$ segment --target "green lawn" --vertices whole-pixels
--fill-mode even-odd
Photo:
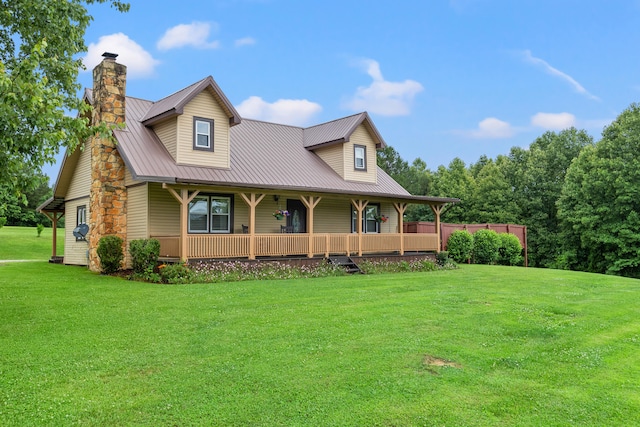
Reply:
[[[155,285],[96,275],[83,268],[31,262],[0,265],[0,426],[114,425],[361,426],[469,426],[640,425],[640,281],[623,278],[561,271],[467,265],[455,271],[199,285]]]
[[[45,228],[38,238],[36,227],[19,227],[5,226],[0,229],[0,260],[48,260],[52,254],[52,228]],[[64,227],[57,229],[57,254],[62,256],[64,248]]]

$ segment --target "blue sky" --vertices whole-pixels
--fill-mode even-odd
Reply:
[[[598,141],[603,128],[631,103],[640,100],[640,0],[397,0],[393,1],[305,0],[211,0],[166,1],[131,0],[131,10],[123,15],[103,4],[90,7],[94,19],[84,38],[89,49],[85,62],[89,70],[96,65],[104,51],[119,53],[118,61],[128,66],[127,95],[157,100],[211,74],[243,117],[306,126],[324,122],[367,110],[386,142],[410,162],[420,156],[432,171],[458,157],[470,165],[484,154],[493,158],[515,146],[526,147],[547,130],[557,131],[572,126],[586,130]],[[80,73],[81,85],[91,86],[91,72]],[[57,176],[58,164],[44,170],[53,179]]]

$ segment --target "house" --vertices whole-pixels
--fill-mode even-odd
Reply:
[[[54,188],[54,196],[38,208],[56,222],[62,215],[66,216],[64,264],[89,265],[92,270],[100,270],[96,251],[99,239],[106,235],[119,235],[127,243],[134,239],[155,238],[161,242],[161,256],[183,259],[249,258],[281,256],[327,257],[332,254],[353,255],[437,251],[441,248],[438,233],[403,234],[403,215],[409,203],[427,204],[432,208],[438,222],[442,208],[458,199],[413,196],[376,165],[376,151],[386,145],[368,114],[364,112],[306,128],[242,119],[211,76],[155,102],[126,96],[126,66],[116,62],[114,54],[104,54],[104,59],[93,71],[93,89],[85,91],[84,99],[93,106],[93,121],[114,124],[113,139],[96,136],[65,157]],[[54,238],[53,258],[57,257]]]

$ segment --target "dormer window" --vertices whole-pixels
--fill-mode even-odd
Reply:
[[[362,145],[354,145],[354,166],[355,170],[366,171],[366,147]]]
[[[214,125],[213,120],[204,118],[194,117],[194,139],[193,146],[194,150],[198,150],[213,151],[213,129]]]

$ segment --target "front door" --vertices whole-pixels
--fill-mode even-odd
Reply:
[[[303,203],[299,200],[293,199],[287,199],[287,209],[290,214],[287,218],[287,226],[291,226],[294,233],[306,233],[307,231],[306,223],[307,215],[307,210]]]

